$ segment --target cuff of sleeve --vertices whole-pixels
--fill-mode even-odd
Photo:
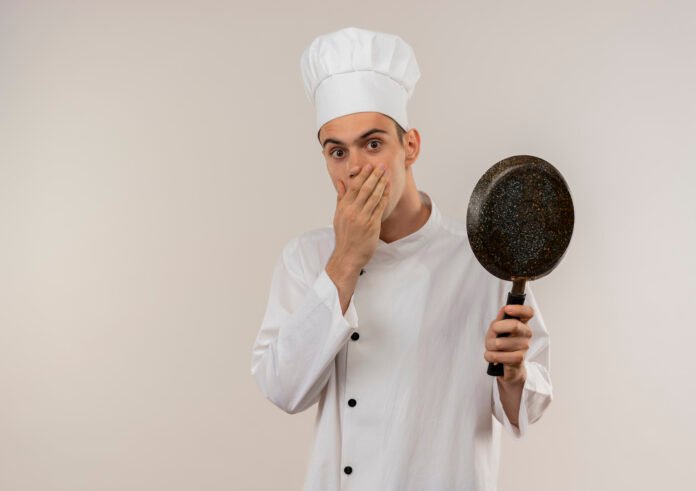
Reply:
[[[330,309],[338,309],[338,314],[342,319],[346,326],[354,330],[358,328],[358,320],[357,311],[354,302],[354,294],[351,298],[345,314],[342,314],[342,310],[338,290],[336,286],[324,268],[317,278],[313,286],[316,293]]]
[[[498,420],[502,422],[504,428],[516,438],[521,438],[526,432],[528,422],[526,405],[527,403],[527,385],[530,377],[528,373],[522,392],[518,417],[518,426],[513,425],[510,421],[503,407],[500,396],[500,392],[498,384],[498,377],[493,377],[493,392],[494,410]]]
[[[509,420],[505,412],[501,402],[497,378],[498,377],[494,377],[493,388],[494,410],[498,420],[502,422],[507,431],[516,438],[521,438],[526,434],[528,426],[538,420],[552,399],[551,387],[547,372],[538,363],[525,361],[526,378],[522,392],[518,417],[518,426],[513,425]]]

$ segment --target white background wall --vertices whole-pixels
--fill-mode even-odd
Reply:
[[[288,416],[263,398],[249,373],[251,349],[265,308],[272,267],[284,243],[296,234],[332,222],[335,198],[313,131],[313,109],[304,96],[299,70],[300,53],[315,36],[350,25],[399,34],[413,46],[423,74],[409,106],[409,120],[422,133],[422,153],[414,168],[418,187],[430,193],[444,212],[465,220],[468,197],[478,177],[493,163],[513,154],[539,155],[559,168],[572,188],[577,224],[566,258],[551,275],[534,283],[535,293],[550,331],[554,402],[522,441],[504,437],[500,490],[645,490],[689,488],[696,448],[694,401],[696,199],[693,193],[696,158],[696,5],[688,1],[385,1],[381,2],[87,1],[1,1],[0,6],[0,490],[301,490],[317,408]]]

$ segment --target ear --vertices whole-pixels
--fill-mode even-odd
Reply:
[[[406,165],[409,166],[417,160],[420,150],[421,136],[416,128],[410,128],[404,136],[405,140],[405,150],[406,154],[405,161]]]

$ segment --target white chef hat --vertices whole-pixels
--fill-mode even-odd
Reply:
[[[316,37],[302,54],[300,64],[306,95],[315,106],[317,133],[323,124],[335,118],[352,113],[369,111],[379,112],[391,117],[408,131],[406,105],[420,76],[420,72],[412,47],[398,36],[354,27],[348,27],[343,29]]]

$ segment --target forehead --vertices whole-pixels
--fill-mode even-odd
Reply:
[[[321,141],[327,138],[334,138],[351,141],[367,130],[377,128],[389,132],[393,126],[391,118],[381,113],[375,112],[361,112],[347,115],[334,119],[324,124],[320,129],[318,135]]]

